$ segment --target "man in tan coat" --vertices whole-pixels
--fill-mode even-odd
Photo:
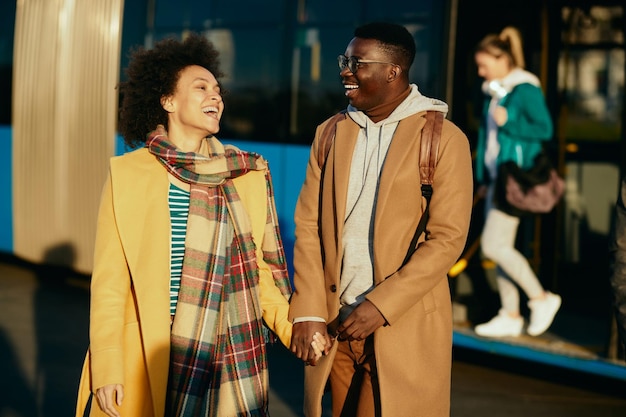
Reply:
[[[339,56],[340,73],[349,103],[345,119],[337,122],[335,138],[323,165],[318,159],[318,145],[328,121],[319,126],[312,147],[305,180],[296,208],[295,278],[295,292],[291,299],[289,318],[294,322],[291,351],[310,365],[305,368],[305,416],[321,416],[321,401],[326,385],[330,381],[333,416],[381,416],[386,417],[449,416],[452,332],[451,303],[446,273],[458,258],[465,244],[471,211],[473,188],[470,150],[466,136],[451,122],[444,120],[435,170],[429,221],[416,250],[403,267],[403,261],[426,204],[420,189],[420,144],[427,111],[447,113],[447,105],[441,101],[423,96],[407,77],[415,55],[414,39],[403,26],[375,22],[357,29],[344,54]],[[315,332],[337,340],[324,358],[316,362],[310,345]]]

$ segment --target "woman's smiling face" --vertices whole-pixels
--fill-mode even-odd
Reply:
[[[168,124],[170,129],[174,129],[186,132],[193,136],[200,135],[202,138],[219,132],[219,124],[224,108],[220,86],[213,74],[204,67],[193,65],[185,68],[180,72],[174,93],[170,96],[163,99],[163,107],[169,114]]]

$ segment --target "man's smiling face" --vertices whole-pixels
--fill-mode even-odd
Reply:
[[[352,73],[348,67],[341,70],[340,74],[345,90],[345,94],[348,98],[351,105],[357,109],[365,112],[375,107],[388,101],[388,93],[389,95],[388,82],[389,73],[393,65],[386,62],[394,62],[385,52],[378,41],[373,39],[366,39],[354,37],[348,45],[344,54],[347,57],[354,57],[361,60],[368,61],[377,61],[377,63],[359,63],[355,73]]]

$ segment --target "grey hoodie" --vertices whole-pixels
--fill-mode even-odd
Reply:
[[[351,161],[344,230],[342,238],[343,242],[343,263],[340,287],[341,305],[347,307],[342,310],[342,318],[357,305],[364,300],[365,295],[373,288],[373,227],[379,179],[386,155],[398,124],[402,120],[414,114],[429,110],[435,110],[447,114],[448,106],[442,101],[424,96],[419,91],[415,84],[411,84],[411,91],[408,97],[384,120],[374,124],[364,113],[349,105],[347,115],[361,127]]]

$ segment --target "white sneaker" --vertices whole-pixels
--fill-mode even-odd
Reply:
[[[487,337],[503,337],[510,336],[515,337],[521,334],[524,322],[523,318],[521,316],[517,317],[511,317],[508,313],[501,309],[498,314],[488,322],[476,326],[474,330],[477,335]]]
[[[529,300],[528,305],[531,311],[529,325],[527,329],[528,334],[532,336],[537,336],[545,332],[549,328],[553,321],[555,316],[561,305],[562,300],[560,296],[547,291],[544,299]]]

